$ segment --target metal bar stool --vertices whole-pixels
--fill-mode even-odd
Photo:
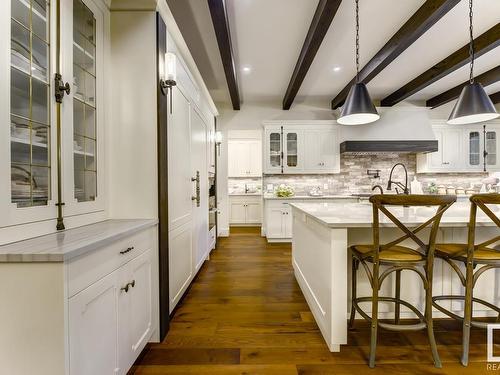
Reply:
[[[352,303],[350,321],[350,327],[353,326],[356,310],[364,318],[371,322],[371,338],[369,366],[374,368],[375,362],[378,327],[396,331],[418,330],[427,328],[429,339],[435,366],[440,368],[441,364],[437,350],[433,329],[432,314],[432,282],[435,240],[443,213],[456,201],[456,196],[402,195],[376,195],[369,198],[373,208],[373,244],[367,245],[354,245],[350,247],[352,258]],[[426,294],[424,315],[408,302],[400,299],[401,273],[404,269],[416,272],[422,280]],[[411,230],[406,226],[388,210],[386,206],[429,206],[436,207],[436,213],[426,221]],[[381,212],[402,231],[404,235],[386,244],[380,244],[380,229],[379,212]],[[357,270],[360,263],[365,270],[372,288],[372,297],[357,297]],[[395,319],[394,324],[378,321],[378,307],[379,301],[395,303]],[[396,297],[379,297],[379,290],[384,280],[393,272],[396,272]],[[419,322],[415,324],[400,324],[400,308],[401,304],[409,309],[418,316]],[[429,239],[426,245],[416,234],[427,227],[431,227]],[[359,302],[372,302],[372,312],[371,317],[360,308]],[[410,238],[419,246],[416,250],[398,244]],[[381,273],[380,266],[389,266]]]
[[[473,320],[472,311],[473,303],[479,303],[493,310],[498,313],[497,321],[500,322],[500,308],[486,301],[473,297],[473,289],[479,277],[486,271],[491,269],[500,268],[500,248],[489,247],[500,241],[500,235],[476,245],[475,240],[476,218],[478,208],[482,211],[500,228],[500,218],[485,205],[492,204],[496,205],[500,204],[500,193],[492,194],[478,194],[470,197],[471,206],[468,230],[468,239],[466,244],[454,243],[436,244],[436,257],[440,258],[447,262],[457,274],[462,284],[465,288],[465,295],[433,296],[433,305],[442,312],[450,317],[463,322],[462,356],[461,361],[463,365],[467,366],[468,362],[470,331],[471,326],[482,328],[486,328],[487,323]],[[442,300],[464,300],[464,317],[460,316],[446,309],[436,302]],[[465,275],[459,267],[460,262],[465,265]],[[477,265],[482,266],[476,270]]]

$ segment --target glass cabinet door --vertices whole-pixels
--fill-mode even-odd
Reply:
[[[64,12],[65,16],[73,22],[68,22],[69,28],[64,45],[67,51],[62,53],[69,56],[66,62],[65,69],[62,75],[65,81],[69,81],[71,86],[71,92],[69,96],[63,99],[63,106],[67,106],[64,115],[64,130],[68,132],[65,136],[66,147],[64,180],[65,186],[65,206],[64,211],[66,215],[72,215],[90,212],[98,212],[104,209],[103,195],[104,185],[101,176],[103,169],[102,159],[104,154],[100,148],[103,143],[102,103],[103,97],[103,85],[102,81],[103,73],[103,14],[100,8],[91,0],[66,0]]]
[[[487,128],[485,133],[483,129],[476,129],[467,131],[468,141],[469,145],[468,164],[471,167],[477,168],[478,170],[482,170],[485,163],[487,169],[498,165],[498,149],[497,130],[488,130]],[[487,154],[485,158],[483,152],[486,150]]]
[[[298,163],[298,137],[297,133],[291,132],[286,134],[286,166],[289,167],[297,167]]]
[[[480,132],[478,131],[470,131],[469,134],[468,140],[469,144],[469,165],[472,166],[479,166],[481,163],[481,149]]]
[[[281,132],[278,131],[274,132],[269,132],[269,165],[273,168],[281,168],[281,157],[282,147],[281,136]]]
[[[486,131],[485,140],[485,149],[487,153],[486,160],[486,165],[489,166],[496,166],[497,164],[497,132],[495,131]]]
[[[49,6],[45,0],[11,0],[11,12],[10,27],[11,31],[10,56],[10,152],[11,174],[11,202],[19,208],[38,206],[47,206],[51,195],[50,124],[51,120],[50,111],[50,92],[49,61],[50,57]]]
[[[80,0],[73,0],[73,7],[73,127],[73,149],[74,171],[74,196],[78,202],[95,201],[97,193],[97,165],[96,160],[97,156],[96,109],[96,79],[95,60],[96,20],[90,9]]]
[[[284,161],[283,161],[285,173],[296,173],[301,171],[303,167],[303,156],[304,132],[301,130],[286,130],[283,132],[284,146]]]

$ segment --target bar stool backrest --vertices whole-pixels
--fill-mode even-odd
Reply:
[[[447,209],[456,201],[456,196],[452,195],[384,195],[382,194],[369,197],[373,208],[373,243],[375,252],[374,259],[378,262],[379,255],[380,251],[390,248],[408,239],[413,240],[418,246],[417,251],[421,252],[428,260],[432,261],[434,256],[435,240],[442,216]],[[413,229],[410,229],[391,213],[386,206],[424,206],[437,207],[436,214]],[[388,243],[380,245],[380,229],[379,212],[385,214],[399,229],[406,234]],[[424,243],[416,234],[431,225],[431,229],[428,244]]]
[[[496,224],[497,228],[500,228],[500,218],[486,205],[490,204],[495,205],[500,205],[500,193],[490,193],[488,194],[475,194],[470,197],[471,206],[470,213],[468,237],[468,256],[473,257],[473,252],[479,248],[493,245],[500,241],[500,234],[488,240],[476,245],[475,242],[475,232],[477,221],[477,210],[478,208],[483,212]]]

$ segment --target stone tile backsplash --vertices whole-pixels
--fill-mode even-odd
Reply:
[[[270,175],[264,176],[263,185],[265,191],[267,184],[273,184],[275,188],[280,184],[288,184],[295,188],[296,194],[307,193],[314,187],[320,187],[324,194],[351,194],[370,193],[373,186],[379,184],[386,189],[390,171],[393,165],[399,162],[404,163],[408,170],[408,185],[412,181],[415,175],[422,184],[425,193],[428,187],[431,182],[441,185],[468,188],[473,184],[479,189],[481,185],[481,180],[488,176],[488,173],[462,173],[416,174],[416,154],[389,154],[365,155],[355,155],[347,154],[341,155],[340,173],[327,175]],[[404,168],[397,167],[393,174],[393,180],[404,182]],[[373,178],[367,175],[367,169],[380,169],[380,178]],[[328,189],[323,188],[327,185]]]
[[[245,193],[245,186],[251,191],[261,191],[262,185],[262,178],[248,178],[245,177],[241,178],[228,178],[228,194],[238,194]]]

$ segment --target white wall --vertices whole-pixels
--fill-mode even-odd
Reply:
[[[154,11],[129,12],[125,11],[113,12],[111,14],[111,76],[108,82],[112,82],[111,109],[112,108],[111,120],[107,127],[109,143],[108,154],[110,176],[109,187],[110,217],[115,218],[157,218],[157,131],[156,66],[156,15]]]

